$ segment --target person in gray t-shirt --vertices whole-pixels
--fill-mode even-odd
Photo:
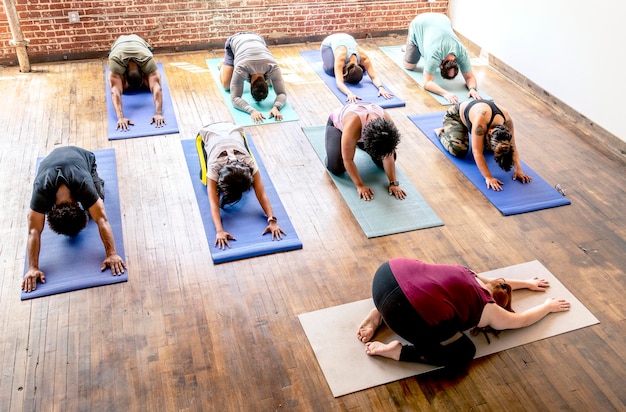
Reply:
[[[278,63],[272,55],[262,37],[256,33],[242,32],[230,36],[225,43],[225,54],[224,61],[220,63],[220,80],[225,90],[230,90],[232,104],[236,108],[250,114],[255,123],[261,123],[267,117],[257,110],[242,98],[245,81],[249,81],[252,96],[257,103],[264,100],[268,97],[269,82],[273,86],[276,96],[273,106],[268,115],[269,119],[273,117],[278,121],[283,120],[280,111],[287,99],[285,85]]]

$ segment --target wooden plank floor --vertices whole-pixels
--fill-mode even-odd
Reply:
[[[487,66],[475,66],[479,84],[514,116],[521,157],[549,182],[564,187],[573,205],[504,218],[409,121],[406,115],[444,110],[376,47],[403,43],[403,38],[362,40],[385,83],[408,103],[406,107],[389,110],[403,134],[397,161],[446,226],[367,240],[302,132],[301,126],[324,124],[330,111],[340,104],[297,52],[320,47],[317,43],[272,47],[288,79],[289,99],[301,121],[249,129],[304,247],[300,250],[213,266],[179,140],[193,138],[203,123],[231,119],[208,72],[194,72],[174,64],[187,63],[205,69],[205,58],[221,56],[222,50],[156,56],[164,64],[181,134],[108,142],[104,86],[105,61],[95,60],[34,65],[32,74],[22,74],[15,68],[1,68],[0,155],[1,236],[0,257],[0,411],[269,411],[548,410],[625,410],[626,330],[625,314],[626,220],[625,161],[598,145],[559,114]],[[369,297],[372,275],[380,263],[392,257],[413,257],[433,262],[464,264],[479,272],[538,259],[600,319],[600,324],[503,352],[474,362],[467,377],[448,382],[435,372],[333,399],[296,315]],[[26,220],[36,158],[68,143],[94,150],[113,147],[116,151],[129,282],[21,302],[19,296],[26,244]]]

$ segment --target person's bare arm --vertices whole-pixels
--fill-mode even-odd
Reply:
[[[276,219],[272,219],[275,217],[273,211],[271,204],[264,187],[260,172],[257,171],[254,175],[253,189],[260,205],[268,218],[268,225],[265,229],[262,234],[271,233],[273,241],[275,239],[280,240],[285,233],[280,227]]]
[[[124,117],[123,109],[122,104],[122,97],[123,89],[124,85],[122,76],[115,73],[109,71],[108,79],[109,83],[112,101],[112,104],[118,120],[117,121],[116,130],[128,131],[130,125],[135,125],[131,120]]]
[[[537,322],[542,319],[550,313],[566,311],[570,310],[570,303],[564,299],[548,298],[541,304],[528,309],[519,313],[510,312],[494,303],[490,303],[485,306],[479,322],[477,326],[482,327],[490,326],[497,330],[516,329],[529,326]]]
[[[233,71],[234,70],[233,66],[226,65],[222,62],[218,65],[220,72],[220,81],[223,87],[226,91],[230,90],[230,84],[232,79]]]
[[[458,103],[458,97],[453,93],[449,92],[434,81],[435,78],[434,75],[424,72],[423,76],[424,88],[426,90],[439,95],[443,97],[448,101],[452,103]]]
[[[343,77],[343,72],[347,50],[345,46],[341,46],[335,50],[334,59],[334,64],[335,82],[338,89],[347,96],[346,101],[350,103],[353,103],[360,99],[360,97],[353,93],[348,87],[345,83]]]
[[[355,185],[359,195],[359,197],[367,201],[371,200],[374,194],[370,187],[366,186],[363,182],[361,178],[354,160],[357,146],[356,143],[360,137],[361,127],[361,122],[359,117],[353,113],[347,113],[344,119],[344,127],[341,138],[341,149],[344,166],[349,176]]]
[[[513,155],[513,159],[514,171],[513,180],[518,180],[523,183],[528,183],[533,179],[524,173],[522,168],[520,156],[518,148],[516,144],[514,124],[512,119],[508,113],[504,109],[500,108],[505,116],[505,121],[504,125],[510,130],[512,136],[511,143],[514,149]]]
[[[226,247],[230,247],[229,240],[236,240],[231,234],[225,231],[222,224],[219,203],[219,196],[217,188],[217,182],[211,179],[207,178],[207,193],[209,202],[211,217],[216,230],[216,237],[214,245],[221,249]]]
[[[378,96],[381,96],[387,99],[389,99],[394,96],[386,90],[381,80],[377,76],[371,60],[360,48],[359,52],[361,56],[361,63],[367,72],[373,84],[378,90]]]
[[[524,289],[528,289],[534,291],[545,292],[550,285],[548,281],[543,278],[540,278],[536,276],[528,279],[520,279],[498,278],[489,278],[476,274],[477,278],[484,284],[488,283],[495,280],[501,279],[510,286],[512,290]]]
[[[466,86],[468,89],[468,97],[471,97],[477,100],[483,99],[480,95],[477,90],[477,81],[472,71],[466,73],[462,73],[463,77],[464,77]]]
[[[45,218],[44,214],[30,210],[27,217],[28,223],[27,256],[28,262],[28,268],[20,286],[26,293],[36,289],[37,280],[40,279],[42,283],[45,283],[45,278],[44,274],[39,268],[39,256],[40,250],[41,234],[44,228]]]
[[[154,123],[157,128],[161,127],[166,124],[162,109],[162,91],[161,78],[159,70],[154,70],[147,78],[148,85],[153,97],[155,108],[155,113],[151,119],[151,124]]]
[[[105,251],[106,257],[101,268],[102,272],[109,266],[113,275],[121,275],[126,268],[126,265],[122,259],[117,253],[112,229],[106,215],[103,199],[99,198],[89,209],[89,214],[97,225],[99,232]]]
[[[493,176],[487,164],[484,154],[484,142],[486,133],[487,117],[488,113],[481,108],[475,107],[476,112],[470,113],[472,128],[471,132],[472,136],[471,140],[472,152],[476,164],[480,172],[484,178],[488,189],[492,189],[496,191],[502,190],[503,182]]]

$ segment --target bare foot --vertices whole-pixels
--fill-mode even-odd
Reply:
[[[358,330],[357,334],[357,338],[362,342],[366,342],[370,341],[377,329],[382,323],[382,317],[376,308],[371,310],[371,311],[362,322]]]
[[[444,129],[442,128],[438,128],[434,130],[434,131],[437,137],[438,136],[439,136],[441,132],[443,132]]]
[[[371,356],[380,356],[396,360],[397,361],[399,360],[402,348],[402,345],[399,341],[395,340],[387,344],[381,342],[375,341],[366,343],[365,348],[366,353]]]

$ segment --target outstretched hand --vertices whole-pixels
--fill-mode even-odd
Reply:
[[[231,234],[223,230],[216,232],[216,239],[214,245],[220,249],[225,249],[226,246],[230,248],[229,240],[236,240]]]
[[[545,292],[546,290],[550,285],[548,281],[542,278],[536,276],[532,278],[527,280],[528,284],[527,288],[530,290],[535,291]]]
[[[353,93],[351,92],[350,91],[347,95],[346,101],[350,103],[355,103],[359,100],[361,100],[361,98]]]
[[[166,123],[165,118],[161,115],[155,114],[151,119],[150,125],[151,124],[155,124],[155,127],[158,128],[163,127]]]
[[[561,312],[570,310],[571,306],[571,304],[567,301],[563,299],[549,298],[545,301],[545,303],[548,307],[551,313],[552,312]]]
[[[254,110],[251,114],[252,119],[254,122],[255,123],[263,123],[265,116],[260,112],[256,110]]]
[[[103,263],[102,268],[101,266],[101,271],[104,271],[108,266],[111,270],[111,274],[115,276],[119,276],[119,275],[123,274],[126,268],[126,265],[122,259],[119,255],[115,254],[116,255],[107,256]]]
[[[274,106],[270,112],[269,115],[270,120],[272,117],[277,121],[281,121],[283,120],[283,116],[279,109],[275,106]]]
[[[279,226],[275,221],[271,221],[268,225],[263,232],[262,235],[269,233],[273,234],[272,235],[272,240],[281,240],[283,236],[287,234],[279,227]]]
[[[369,186],[363,185],[361,186],[357,186],[357,189],[359,196],[360,199],[364,199],[365,201],[369,201],[373,199],[374,195],[374,193]]]
[[[117,120],[116,130],[127,131],[129,130],[129,126],[135,124],[129,119],[125,118],[121,118]]]
[[[523,183],[529,183],[532,179],[531,177],[527,175],[522,171],[514,170],[513,180],[517,180]]]
[[[37,280],[40,279],[41,283],[45,283],[45,277],[43,272],[38,269],[29,269],[26,274],[25,274],[21,284],[21,289],[28,293],[36,289]]]
[[[492,189],[495,191],[500,191],[502,190],[502,186],[504,183],[500,180],[494,177],[490,177],[485,179],[487,187],[487,189]]]

